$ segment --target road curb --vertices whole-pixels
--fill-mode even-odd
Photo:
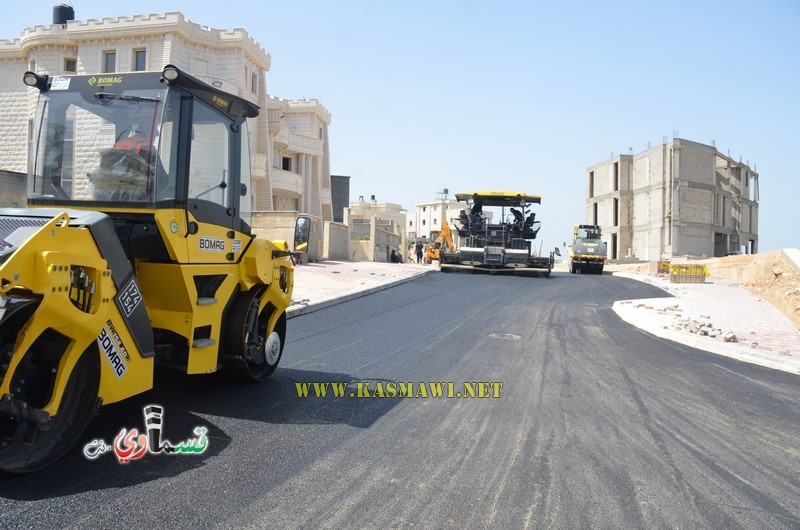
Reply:
[[[380,285],[320,302],[306,305],[290,306],[286,311],[286,317],[288,319],[303,315],[339,304],[397,286],[433,273],[438,272],[438,270],[431,269],[408,277],[399,279],[382,285]]]
[[[728,343],[720,343],[717,339],[698,336],[664,328],[656,324],[646,323],[636,318],[634,309],[631,304],[618,301],[613,304],[612,309],[622,320],[639,329],[661,338],[665,339],[708,352],[745,362],[798,375],[800,375],[800,361],[790,358],[784,359],[771,355],[767,355],[743,346],[739,346]],[[634,280],[649,284],[659,288],[670,294],[675,293],[656,282],[650,281],[646,278],[638,278],[633,275],[621,274],[620,277]]]

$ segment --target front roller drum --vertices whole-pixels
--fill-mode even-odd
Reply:
[[[99,355],[96,346],[92,345],[83,352],[68,379],[57,414],[45,421],[31,413],[30,409],[43,407],[45,403],[31,403],[17,399],[17,393],[21,396],[41,395],[39,387],[48,383],[32,376],[14,383],[14,397],[8,395],[0,397],[8,405],[3,409],[20,408],[28,409],[30,414],[23,415],[12,413],[0,418],[0,471],[12,473],[29,473],[45,467],[61,458],[75,444],[96,411],[100,377]],[[29,351],[25,356],[31,358],[30,364],[36,362],[41,352]]]

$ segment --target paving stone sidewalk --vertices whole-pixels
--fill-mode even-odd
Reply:
[[[705,284],[672,284],[666,279],[649,276],[641,273],[618,272],[613,275],[646,282],[659,287],[670,293],[673,297],[623,301],[614,303],[614,310],[624,320],[655,335],[703,350],[800,375],[800,330],[782,313],[769,302],[754,294],[738,283],[710,278]]]
[[[415,279],[423,275],[437,272],[439,268],[430,265],[365,262],[325,261],[317,263],[304,263],[295,267],[295,279],[292,302],[287,311],[287,317],[291,318],[381,290]]]

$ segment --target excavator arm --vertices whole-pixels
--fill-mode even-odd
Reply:
[[[451,253],[455,253],[455,246],[453,242],[451,230],[447,221],[443,220],[441,225],[441,229],[439,233],[432,243],[426,246],[426,261],[429,262],[436,260],[440,260],[440,253],[441,249],[444,249]]]

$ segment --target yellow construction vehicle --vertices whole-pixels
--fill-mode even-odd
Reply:
[[[441,226],[441,230],[433,241],[425,247],[425,255],[426,263],[430,263],[435,260],[440,262],[440,251],[455,253],[456,249],[453,242],[451,230],[447,221],[443,220]]]
[[[573,242],[568,249],[568,269],[572,274],[583,273],[587,273],[602,274],[607,254],[607,244],[601,240],[601,228],[597,225],[575,225],[574,232]]]
[[[191,374],[211,373],[227,365],[238,368],[250,380],[264,380],[277,368],[286,338],[286,309],[290,303],[293,284],[292,252],[286,242],[258,239],[251,230],[250,159],[246,119],[258,116],[258,106],[207,84],[169,64],[162,72],[73,76],[49,76],[26,72],[24,83],[41,91],[33,127],[28,179],[28,209],[0,209],[0,470],[19,473],[37,470],[57,460],[77,441],[90,419],[102,405],[118,402],[152,388],[155,362]],[[295,250],[308,243],[310,220],[300,216],[294,231]]]
[[[537,255],[532,244],[541,226],[530,209],[532,205],[541,203],[541,197],[518,192],[496,191],[476,191],[455,195],[457,200],[465,202],[465,209],[461,211],[458,234],[466,242],[457,251],[441,251],[440,262],[442,271],[466,270],[475,272],[533,274],[549,277],[553,268],[555,255],[561,255],[558,248],[544,257]],[[485,214],[484,207],[499,208],[499,219]]]

